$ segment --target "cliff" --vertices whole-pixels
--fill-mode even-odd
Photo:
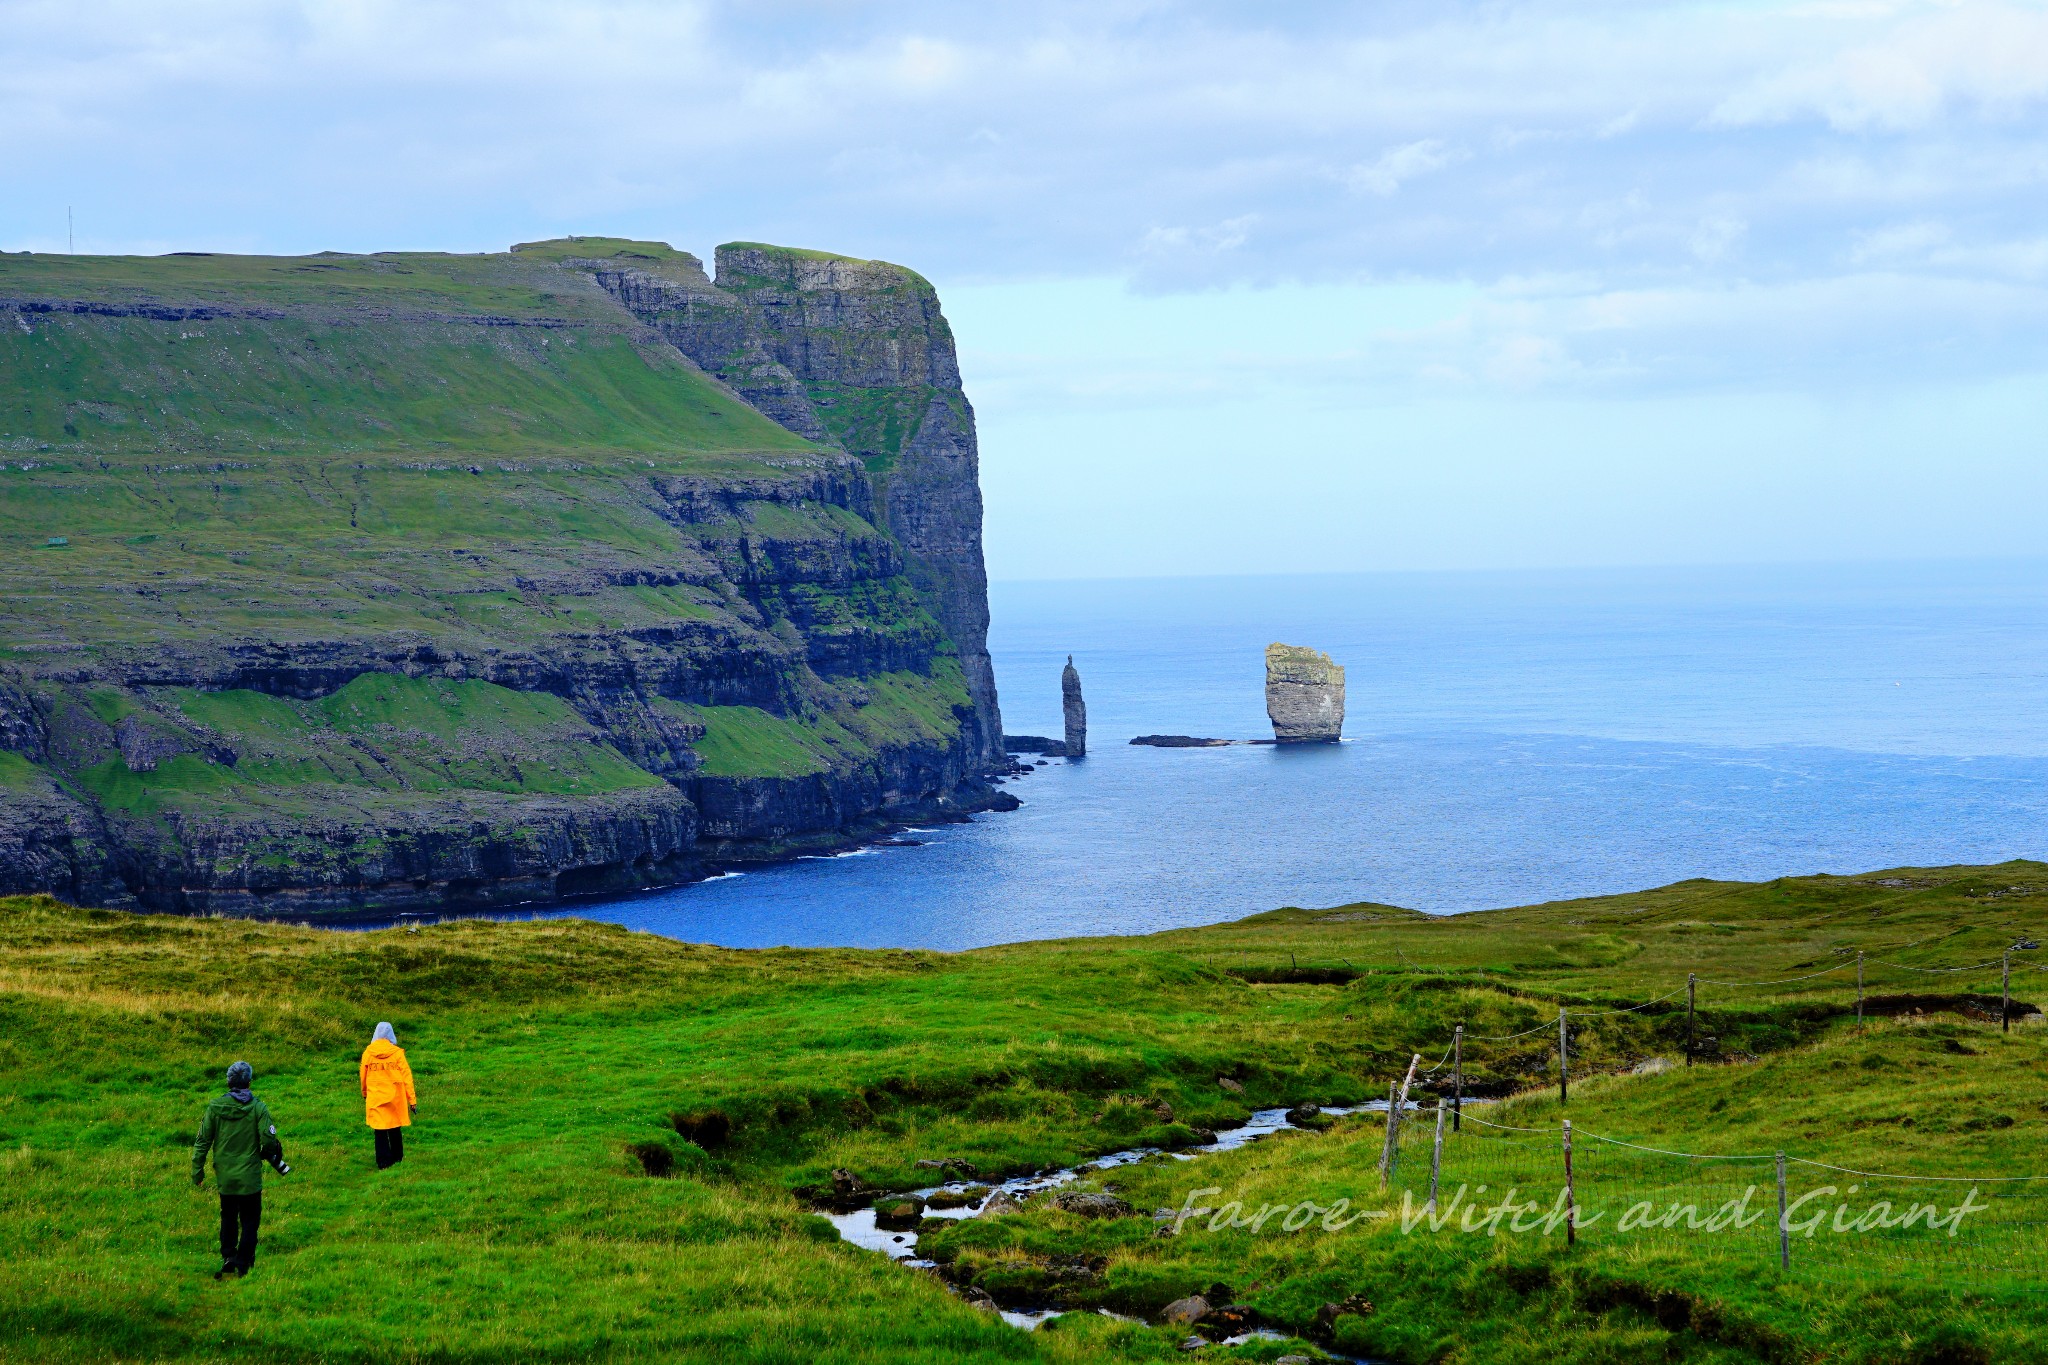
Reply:
[[[483,255],[0,259],[0,784],[0,892],[45,890],[84,903],[290,914],[503,903],[680,880],[715,858],[766,856],[894,818],[967,810],[998,800],[982,776],[999,757],[1000,726],[988,660],[973,427],[931,287],[898,267],[747,246],[736,260],[832,263],[822,282],[795,268],[711,285],[695,258],[660,245],[582,240]]]

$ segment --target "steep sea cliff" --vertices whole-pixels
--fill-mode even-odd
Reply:
[[[750,244],[721,248],[715,285],[695,257],[657,244],[575,238],[486,255],[0,259],[0,892],[46,890],[77,902],[246,913],[309,914],[499,904],[687,879],[708,864],[832,842],[890,820],[957,813],[1001,801],[985,774],[1005,761],[989,655],[973,421],[934,290],[902,267]]]

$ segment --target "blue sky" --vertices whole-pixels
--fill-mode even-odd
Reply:
[[[764,238],[904,261],[940,284],[982,421],[990,567],[998,577],[2033,555],[2048,477],[2048,6],[2011,0],[1360,5],[684,3],[0,3],[0,245],[59,250],[74,205],[81,251],[480,249],[573,230],[655,237],[704,253],[721,239]]]

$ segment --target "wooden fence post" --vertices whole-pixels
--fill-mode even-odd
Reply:
[[[1395,1129],[1398,1121],[1395,1107],[1396,1083],[1390,1080],[1383,1151],[1379,1166],[1380,1188],[1385,1190],[1390,1182],[1395,1138]]]
[[[1569,1120],[1564,1120],[1562,1130],[1563,1134],[1562,1145],[1565,1181],[1566,1225],[1568,1247],[1575,1245],[1576,1227],[1576,1204],[1572,1157],[1571,1125]]]
[[[1461,1131],[1462,1089],[1462,1048],[1463,1028],[1462,1024],[1457,1026],[1454,1035],[1454,1074],[1453,1117],[1452,1124],[1454,1133]]]
[[[1411,1061],[1397,1094],[1390,1104],[1391,1122],[1386,1174],[1388,1181],[1392,1180],[1398,1166],[1398,1135],[1400,1127],[1405,1118],[1405,1109],[1411,1085],[1419,1065],[1420,1053],[1411,1055]]]
[[[1431,1214],[1436,1212],[1443,1140],[1445,1108],[1443,1099],[1439,1097],[1437,1105],[1434,1143],[1433,1147],[1429,1190],[1428,1209]]]
[[[1787,1213],[1786,1158],[1784,1152],[1780,1151],[1776,1154],[1776,1170],[1779,1216],[1778,1220],[1781,1270],[1789,1270],[1789,1227]]]
[[[1558,1025],[1558,1031],[1560,1051],[1560,1104],[1568,1103],[1568,1043],[1565,1007],[1560,1006]]]
[[[1696,973],[1689,973],[1688,977],[1687,994],[1688,998],[1686,1026],[1686,1066],[1692,1066],[1696,1049],[1695,1036],[1695,1019]]]

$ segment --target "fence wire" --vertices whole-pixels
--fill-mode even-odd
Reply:
[[[1996,1174],[1912,1175],[1862,1171],[1786,1154],[1781,1165],[1778,1153],[1692,1154],[1575,1128],[1570,1143],[1571,1197],[1568,1203],[1563,1129],[1523,1127],[1465,1112],[1460,1131],[1445,1122],[1440,1155],[1434,1108],[1409,1111],[1399,1128],[1388,1194],[1409,1235],[1428,1235],[1485,1255],[1507,1243],[1565,1244],[1568,1207],[1572,1238],[1580,1248],[1605,1250],[1635,1261],[1786,1270],[1795,1277],[1855,1283],[1894,1281],[1909,1276],[1955,1282],[2037,1282],[2048,1270],[2048,1177]]]

